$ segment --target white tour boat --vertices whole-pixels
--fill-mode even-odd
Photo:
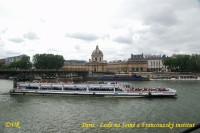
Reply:
[[[105,96],[124,97],[176,97],[177,95],[176,90],[169,88],[134,88],[129,86],[131,85],[124,85],[124,86],[119,83],[98,84],[78,84],[52,83],[17,83],[17,87],[9,91],[11,95],[17,94],[21,94],[26,95],[24,94],[35,95],[67,95],[94,96]]]

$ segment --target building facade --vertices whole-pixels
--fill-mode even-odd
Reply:
[[[114,61],[108,62],[102,57],[104,56],[102,51],[99,49],[98,45],[97,45],[95,50],[93,51],[91,55],[91,59],[89,59],[89,62],[84,64],[65,64],[63,68],[63,69],[70,70],[85,70],[91,72],[128,72],[146,72],[147,70],[148,65],[147,64],[147,60],[143,57],[143,53],[142,55],[134,55],[132,54],[130,59],[126,60],[128,61],[124,61],[118,60],[120,61]]]
[[[147,60],[148,64],[147,71],[149,72],[153,72],[158,71],[156,72],[162,71],[165,67],[163,63],[166,56],[164,54],[163,56],[159,55],[146,55],[143,57]]]
[[[144,57],[143,54],[139,55],[135,55],[131,54],[131,58],[128,60],[129,68],[128,66],[129,71],[136,72],[146,72],[147,70],[147,61]]]
[[[88,71],[95,72],[102,72],[106,71],[107,61],[105,60],[103,60],[103,52],[99,49],[98,45],[97,45],[95,50],[93,51],[91,55],[91,59],[89,59],[89,63],[86,64],[88,69]]]
[[[22,55],[16,56],[4,58],[2,59],[0,59],[0,62],[3,62],[3,64],[8,65],[13,62],[16,61],[20,61],[21,60],[23,56],[25,56],[29,58],[29,62],[30,61],[30,57],[24,54]]]

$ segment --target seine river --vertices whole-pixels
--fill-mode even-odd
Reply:
[[[125,133],[129,132],[134,133],[176,133],[184,129],[177,126],[183,124],[187,125],[200,122],[200,81],[156,81],[134,82],[127,82],[136,87],[169,87],[177,90],[178,94],[178,98],[119,98],[97,97],[83,97],[61,96],[25,96],[27,95],[10,96],[8,92],[12,87],[12,81],[4,80],[0,80],[0,133],[37,133],[54,133],[56,132],[60,133],[99,132],[116,132]],[[169,127],[161,127],[161,124],[167,126]],[[120,83],[125,84],[125,81]],[[200,132],[200,128],[199,130],[195,132]]]

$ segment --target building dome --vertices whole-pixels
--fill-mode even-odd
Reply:
[[[99,51],[99,48],[97,44],[96,48],[92,53],[91,58],[92,56],[92,61],[100,62],[103,61],[103,53],[100,49]]]
[[[99,51],[98,45],[97,45],[95,50],[92,52],[92,56],[95,57],[100,57],[98,56],[103,57],[103,53],[100,49]]]

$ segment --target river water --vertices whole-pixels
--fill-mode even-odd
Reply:
[[[13,85],[12,81],[4,80],[0,80],[0,133],[36,133],[34,132],[41,133],[66,133],[70,132],[74,133],[85,132],[116,132],[125,133],[129,132],[136,133],[176,133],[184,129],[177,126],[176,124],[191,124],[200,122],[200,81],[156,81],[134,82],[121,82],[122,84],[129,83],[136,87],[169,87],[177,90],[178,98],[119,98],[97,97],[89,97],[57,96],[25,96],[27,95],[10,96],[9,91]],[[155,126],[159,124],[168,124],[171,123],[171,127],[153,127],[149,125],[151,124]],[[109,127],[102,127],[104,126],[111,126]],[[200,131],[199,129],[196,133]]]

